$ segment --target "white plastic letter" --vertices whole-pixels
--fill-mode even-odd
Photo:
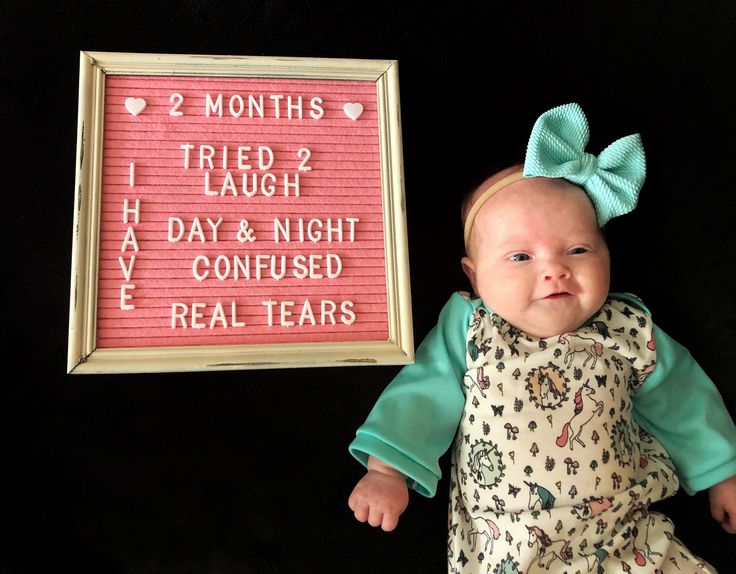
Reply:
[[[201,273],[199,269],[200,263],[204,263],[205,268],[209,268],[210,264],[209,260],[206,256],[202,255],[198,255],[193,261],[192,268],[192,273],[194,278],[199,281],[206,279],[209,274],[209,269]]]
[[[223,113],[223,100],[222,93],[218,94],[217,98],[213,103],[212,99],[211,94],[207,93],[206,96],[205,111],[207,117],[210,117],[211,113],[214,113],[222,117]]]
[[[121,252],[125,252],[128,245],[132,245],[135,252],[139,252],[139,247],[136,238],[135,233],[133,228],[129,226],[127,230],[125,238],[122,246],[121,247]]]
[[[281,314],[280,321],[281,319],[281,326],[290,327],[294,325],[294,321],[286,319],[292,315],[292,313],[289,309],[288,311],[286,306],[291,307],[295,306],[293,301],[282,301],[280,306]]]
[[[224,310],[220,301],[217,301],[210,322],[209,327],[211,330],[214,329],[216,321],[220,321],[222,327],[227,328],[228,326]]]
[[[186,316],[188,311],[188,307],[185,303],[172,302],[172,307],[171,328],[173,329],[177,328],[177,320],[178,320],[182,328],[187,328]]]
[[[118,258],[120,266],[126,281],[129,282],[131,281],[132,274],[135,262],[135,255],[133,255],[130,260],[127,266],[125,264],[124,258],[121,256]]]
[[[195,148],[193,144],[181,144],[180,147],[184,152],[184,163],[183,165],[184,169],[189,169],[190,159],[190,151]]]
[[[169,217],[168,224],[168,241],[173,243],[177,242],[181,240],[184,234],[184,223],[179,217],[175,217],[171,216],[173,217]],[[174,225],[178,225],[178,231],[176,235],[174,235]]]
[[[132,214],[134,216],[133,220],[136,225],[140,222],[140,199],[137,198],[135,201],[135,208],[130,209],[128,199],[126,198],[123,205],[123,223],[128,224],[129,222],[129,214]]]
[[[227,256],[223,255],[219,255],[215,262],[215,273],[218,279],[222,281],[228,278],[231,272],[231,265],[230,260]],[[222,268],[224,264],[224,272]]]
[[[210,145],[200,145],[199,152],[199,168],[204,170],[204,161],[207,160],[208,164],[210,170],[214,169],[214,164],[212,159],[215,153],[214,147]]]
[[[192,321],[191,324],[192,328],[205,328],[206,324],[198,320],[203,319],[204,316],[200,309],[204,309],[207,305],[204,303],[193,303],[191,307],[191,317]]]
[[[300,197],[300,177],[298,173],[294,174],[294,182],[290,183],[289,173],[284,173],[284,195],[288,197],[290,193],[288,192],[291,188],[295,197]]]
[[[339,277],[341,273],[342,269],[342,265],[341,258],[336,254],[329,253],[326,255],[327,269],[327,278],[333,279]]]
[[[231,97],[229,103],[229,109],[232,116],[236,118],[240,117],[244,111],[245,106],[244,101],[240,95],[236,94]],[[237,104],[237,109],[233,106],[235,101]]]
[[[280,101],[285,97],[282,95],[269,95],[270,99],[274,102],[275,110],[275,117],[280,120]]]
[[[251,164],[245,163],[249,160],[249,156],[244,153],[247,152],[251,152],[251,146],[238,146],[238,170],[251,170]]]
[[[266,170],[270,169],[273,165],[274,161],[274,156],[273,152],[271,148],[267,146],[259,146],[258,150],[259,164],[259,170]],[[264,159],[264,152],[268,153],[268,163]]]
[[[237,321],[237,306],[236,301],[232,300],[231,303],[231,327],[246,327],[246,321]]]
[[[293,261],[294,268],[293,275],[298,279],[304,279],[308,275],[309,271],[305,264],[306,260],[306,256],[302,254],[294,256]]]
[[[174,105],[169,112],[169,115],[174,116],[182,116],[183,112],[178,110],[184,102],[184,97],[179,93],[172,93],[169,99],[170,103],[174,104]]]
[[[298,119],[302,119],[302,97],[300,96],[297,97],[297,102],[293,104],[292,96],[287,96],[287,105],[288,119],[292,119],[292,111],[296,111]]]
[[[325,321],[326,317],[329,317],[331,324],[335,325],[336,322],[334,317],[334,313],[336,309],[336,305],[333,301],[329,300],[321,300],[321,324],[325,326]]]
[[[264,102],[263,95],[260,95],[257,101],[253,95],[249,95],[248,102],[249,100],[249,117],[252,118],[254,117],[254,109],[260,118],[265,118],[264,109]]]
[[[352,301],[347,300],[342,302],[341,306],[341,310],[343,314],[341,317],[341,320],[344,324],[349,325],[353,324],[356,318],[354,311],[352,309],[354,305]]]
[[[195,217],[192,222],[192,226],[188,238],[188,242],[191,243],[194,239],[197,235],[201,243],[205,243],[205,238],[201,224],[199,218]]]
[[[279,244],[280,238],[279,240],[280,235],[286,242],[290,242],[290,218],[286,217],[284,225],[279,218],[274,218],[274,242]]]
[[[354,242],[355,236],[355,224],[359,222],[360,220],[359,218],[353,217],[348,217],[344,220],[350,224],[350,229],[349,240],[350,242]]]
[[[231,172],[227,171],[224,179],[220,193],[220,197],[224,197],[228,191],[230,191],[233,197],[237,197],[237,189]]]
[[[275,180],[275,175],[272,173],[266,173],[261,180],[261,191],[264,196],[269,197],[273,196],[275,192],[275,186],[272,184]],[[271,182],[268,186],[266,183],[267,179]]]
[[[216,196],[220,193],[215,190],[211,189],[210,182],[210,172],[205,170],[204,177],[204,195],[209,196]]]
[[[311,325],[316,325],[315,319],[309,299],[305,299],[299,320],[299,326],[303,326],[305,319],[308,319]]]
[[[298,168],[299,171],[311,171],[311,166],[308,166],[307,163],[311,157],[311,150],[305,147],[301,147],[297,153],[297,157],[302,160]]]
[[[217,222],[213,222],[210,218],[207,218],[207,221],[210,226],[212,230],[212,241],[217,243],[218,239],[218,231],[219,225],[223,222],[223,218],[221,217],[220,217]]]
[[[268,308],[268,326],[271,327],[273,326],[273,308],[276,304],[276,301],[270,300],[264,300],[266,301],[262,301],[262,305],[267,306]]]
[[[310,105],[312,109],[310,112],[311,117],[316,120],[321,119],[324,115],[324,110],[321,105],[324,101],[319,97],[313,97],[310,101]]]
[[[134,290],[136,285],[130,284],[122,284],[121,287],[121,291],[120,306],[121,310],[132,310],[136,307],[132,304],[126,303],[133,298],[132,294],[128,294],[128,290]]]

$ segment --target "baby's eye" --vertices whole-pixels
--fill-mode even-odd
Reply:
[[[572,255],[582,254],[588,252],[588,249],[584,247],[578,247],[571,249],[568,253]]]
[[[526,261],[530,259],[529,255],[525,253],[519,253],[511,256],[509,259],[516,262]]]

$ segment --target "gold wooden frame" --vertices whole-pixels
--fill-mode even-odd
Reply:
[[[384,60],[254,57],[80,52],[80,65],[78,129],[67,371],[77,374],[250,369],[261,368],[382,364],[405,364],[413,361],[414,354],[403,177],[403,168],[397,62]],[[367,80],[376,82],[379,107],[379,131],[386,269],[389,339],[381,342],[359,342],[175,347],[96,349],[97,291],[103,146],[105,77],[109,74],[139,75],[273,77],[281,78]]]

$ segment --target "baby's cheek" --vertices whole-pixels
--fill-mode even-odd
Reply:
[[[590,276],[592,280],[591,290],[604,302],[610,289],[610,265],[606,259],[606,261],[602,261],[591,271]]]
[[[519,286],[508,280],[503,278],[497,278],[494,280],[485,282],[483,286],[479,286],[480,295],[487,307],[499,315],[504,316],[512,312],[519,305],[520,295],[520,291]]]

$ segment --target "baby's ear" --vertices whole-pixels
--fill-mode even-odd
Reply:
[[[473,292],[477,294],[476,283],[476,279],[475,266],[471,258],[466,256],[461,259],[461,264],[464,272],[470,281],[473,291]]]

